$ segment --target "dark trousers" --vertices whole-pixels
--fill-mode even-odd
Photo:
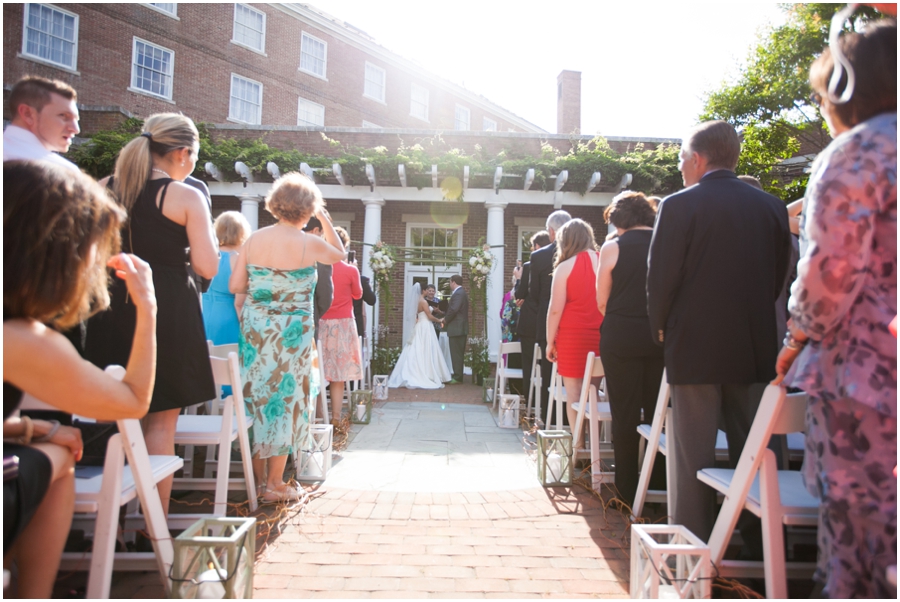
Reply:
[[[553,363],[546,359],[546,341],[538,341],[540,346],[542,358],[540,364],[542,382],[541,409],[539,416],[542,421],[545,419],[546,415],[552,371]],[[556,425],[556,403],[554,403],[550,419],[544,428],[550,428],[550,424]],[[563,425],[568,425],[567,413],[565,411],[565,404],[563,404]],[[576,397],[575,401],[577,401],[578,392],[574,392]]]
[[[617,354],[606,352],[600,355],[605,370],[607,392],[612,418],[612,435],[614,443],[615,485],[621,499],[631,506],[634,502],[639,476],[638,455],[640,438],[636,428],[641,424],[651,424],[654,415],[663,371],[663,358],[660,352],[657,357],[623,357]],[[665,489],[665,457],[658,452],[649,484],[651,489]],[[643,409],[643,421],[640,415]]]
[[[715,466],[715,447],[720,411],[728,441],[730,467],[735,468],[742,451],[767,382],[741,385],[672,385],[672,435],[667,439],[668,455],[668,508],[674,523],[683,525],[704,541],[708,541],[717,516],[715,490],[696,479],[697,470]],[[744,541],[753,552],[761,548],[761,533],[759,519],[745,511],[738,523]]]
[[[530,389],[530,382],[532,375],[531,371],[534,354],[534,338],[521,337],[520,341],[522,348],[522,352],[521,356],[523,375],[523,387],[526,398]],[[536,391],[534,395],[538,395]]]
[[[467,338],[464,334],[463,336],[449,336],[449,343],[452,367],[452,378],[460,382],[463,382],[463,359]]]

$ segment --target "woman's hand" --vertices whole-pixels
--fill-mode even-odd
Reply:
[[[142,307],[155,313],[157,306],[152,271],[149,264],[133,254],[121,253],[110,258],[107,265],[115,270],[116,276],[125,281],[129,295],[138,307]]]
[[[783,382],[785,376],[792,366],[794,362],[799,355],[801,351],[800,349],[793,349],[784,345],[777,356],[776,363],[776,378],[769,384],[778,385]]]
[[[555,343],[548,343],[546,347],[546,358],[551,362],[555,363],[558,357],[557,350]]]
[[[52,443],[69,449],[73,455],[76,462],[82,458],[83,450],[82,434],[79,428],[67,426],[59,426],[54,436],[44,443]],[[51,423],[43,420],[34,420],[34,437],[38,437],[43,436],[50,432],[53,426]]]

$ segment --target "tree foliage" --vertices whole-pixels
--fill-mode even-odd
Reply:
[[[737,172],[753,175],[761,179],[767,190],[787,200],[793,200],[804,187],[808,176],[787,177],[781,162],[799,152],[802,147],[817,153],[831,141],[816,107],[811,104],[808,77],[810,66],[826,46],[832,17],[844,4],[782,4],[787,18],[784,24],[761,32],[757,45],[752,48],[741,76],[733,83],[726,83],[707,96],[701,120],[724,119],[742,130],[745,144]],[[873,9],[858,8],[851,22],[845,24],[846,30],[859,29],[864,22],[878,15]]]

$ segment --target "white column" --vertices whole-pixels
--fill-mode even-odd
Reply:
[[[497,361],[497,352],[501,338],[500,312],[502,300],[505,293],[504,248],[504,210],[508,203],[493,199],[486,202],[487,213],[487,231],[486,242],[490,247],[494,258],[492,270],[487,284],[487,314],[486,319],[490,357],[492,361]]]
[[[375,287],[374,274],[368,262],[373,249],[373,245],[381,238],[381,223],[382,209],[385,204],[385,200],[379,196],[373,195],[368,195],[361,198],[365,208],[365,220],[363,242],[362,260],[360,266],[363,274],[370,279],[371,285]],[[366,334],[369,350],[373,352],[374,331],[377,326],[377,320],[380,297],[379,291],[379,300],[373,308],[363,303],[363,307],[366,314]]]
[[[250,225],[252,231],[256,231],[258,228],[259,204],[261,197],[257,195],[246,194],[238,196],[241,200],[241,213],[246,218]]]

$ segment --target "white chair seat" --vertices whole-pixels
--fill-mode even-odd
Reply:
[[[217,445],[220,439],[223,419],[221,415],[214,416],[204,415],[179,415],[177,423],[175,441],[176,445],[192,444],[197,445]],[[235,420],[232,424],[230,440],[234,441],[238,436],[239,428]],[[250,415],[245,417],[248,428],[252,425],[253,419]]]
[[[724,431],[718,429],[716,441],[716,461],[728,461],[728,456],[727,437]],[[637,432],[645,439],[649,440],[651,436],[651,430],[652,426],[648,424],[642,424],[637,427]],[[662,432],[659,437],[658,451],[664,455],[667,455],[666,434]]]
[[[778,484],[781,502],[785,515],[783,524],[817,526],[819,512],[819,500],[808,493],[803,483],[801,473],[794,471],[778,471]],[[735,473],[734,469],[714,468],[708,468],[697,472],[698,479],[723,494],[727,493]],[[758,474],[752,484],[747,497],[747,509],[759,516],[761,516],[759,482]]]
[[[504,368],[502,371],[504,376],[508,379],[523,379],[523,370],[514,368]]]
[[[611,412],[609,403],[600,401],[601,402],[595,402],[594,408],[596,419],[600,421],[608,421],[612,420]],[[581,402],[574,402],[569,405],[574,412],[580,412]]]
[[[77,469],[75,486],[76,498],[75,513],[98,513],[103,478],[102,469],[88,478],[79,478]],[[149,458],[153,482],[157,483],[181,469],[183,465],[183,459],[176,456],[167,456],[151,455]],[[123,468],[122,479],[122,485],[119,506],[124,505],[136,497],[137,492],[131,466],[127,465]]]

